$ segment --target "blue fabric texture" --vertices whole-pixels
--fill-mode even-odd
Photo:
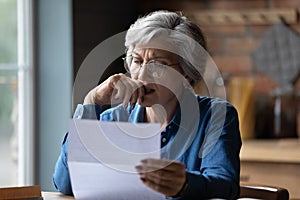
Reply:
[[[239,154],[242,143],[239,130],[239,125],[237,111],[231,104],[224,100],[216,98],[205,97],[196,95],[189,91],[185,91],[181,99],[177,110],[173,118],[166,128],[161,134],[161,157],[163,158],[180,161],[185,164],[188,182],[188,186],[187,190],[183,196],[174,199],[207,199],[212,198],[233,199],[237,199],[239,194],[240,163]],[[144,116],[145,108],[137,104],[132,110],[129,105],[125,111],[121,105],[102,111],[101,107],[96,105],[78,105],[73,118],[97,119],[101,121],[123,121],[135,123],[143,122]],[[67,133],[63,141],[61,152],[56,164],[53,176],[53,181],[57,190],[65,194],[72,194],[72,190],[70,180],[67,162],[67,157],[68,135]],[[196,102],[196,106],[192,102]]]

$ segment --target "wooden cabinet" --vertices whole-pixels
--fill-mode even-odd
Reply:
[[[279,186],[287,188],[290,194],[290,199],[300,199],[300,139],[284,139],[280,140],[249,140],[243,141],[243,146],[241,152],[241,181]]]

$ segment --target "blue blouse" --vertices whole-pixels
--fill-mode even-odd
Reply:
[[[231,104],[224,100],[216,98],[205,97],[196,95],[186,90],[179,101],[179,105],[173,118],[166,128],[161,134],[161,157],[179,161],[185,164],[188,183],[188,188],[184,195],[177,199],[207,199],[212,198],[237,199],[239,194],[239,187],[240,165],[239,155],[241,144],[237,111]],[[129,105],[125,111],[121,105],[102,111],[101,107],[93,105],[78,105],[73,118],[92,119],[97,119],[103,121],[126,121],[134,123],[143,122],[144,116],[145,108],[137,104],[132,110]],[[72,194],[72,190],[70,180],[67,162],[68,133],[62,142],[62,148],[61,153],[57,161],[53,177],[54,184],[58,191],[67,194]]]

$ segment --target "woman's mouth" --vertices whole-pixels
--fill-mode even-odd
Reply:
[[[149,88],[144,86],[145,95],[151,94],[151,93],[155,92],[155,89]]]

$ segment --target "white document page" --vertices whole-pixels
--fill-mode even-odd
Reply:
[[[154,200],[165,199],[165,196],[145,186],[140,179],[134,167],[139,164],[142,159],[149,158],[160,158],[160,124],[139,123],[137,124],[122,122],[100,122],[96,120],[70,120],[68,143],[68,163],[72,187],[75,199],[124,200],[139,200],[143,199]]]

